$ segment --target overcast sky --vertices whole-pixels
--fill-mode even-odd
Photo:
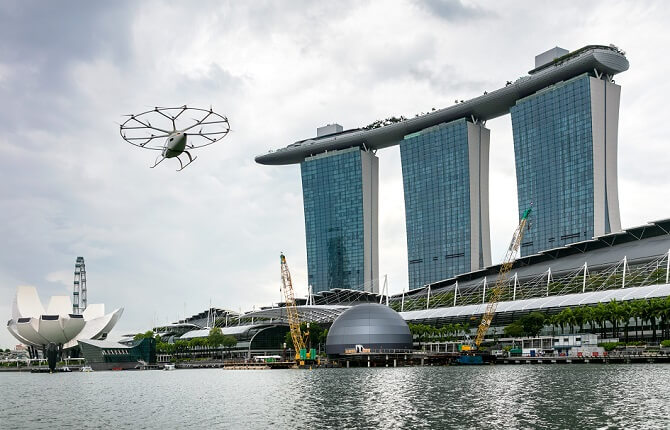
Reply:
[[[631,68],[615,78],[622,87],[619,133],[619,185],[623,228],[670,217],[666,104],[670,87],[667,79],[670,13],[663,2],[576,1],[572,2],[484,2],[425,0],[388,1],[118,2],[35,2],[22,0],[0,2],[0,316],[8,321],[16,286],[35,285],[45,303],[51,295],[71,294],[75,258],[84,255],[87,267],[89,303],[105,303],[107,309],[126,307],[115,334],[149,329],[155,320],[162,323],[204,310],[209,304],[242,311],[279,301],[279,251],[285,251],[298,295],[306,295],[306,252],[299,166],[264,166],[254,163],[254,156],[314,135],[317,127],[335,121],[351,129],[391,115],[410,116],[492,91],[530,71],[535,55],[557,45],[572,50],[588,44],[616,44],[626,51]],[[198,151],[198,160],[178,174],[174,159],[149,170],[156,154],[126,144],[117,133],[123,114],[138,113],[152,106],[208,106],[229,117],[232,131],[222,142]],[[380,274],[388,274],[391,293],[400,292],[407,283],[406,242],[399,150],[395,148],[380,150]],[[518,218],[510,116],[487,122],[491,132],[491,220],[494,263],[501,259]],[[0,347],[12,347],[16,342],[5,329],[0,329]]]

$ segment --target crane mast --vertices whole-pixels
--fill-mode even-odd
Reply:
[[[481,322],[478,327],[477,334],[474,343],[478,349],[490,326],[496,310],[498,302],[507,283],[508,276],[514,263],[516,254],[519,249],[532,208],[532,205],[523,212],[520,222],[514,234],[505,256],[494,286],[491,292],[491,297]]]
[[[301,350],[306,350],[305,340],[304,339],[300,329],[300,323],[292,284],[291,277],[285,256],[281,253],[280,257],[281,273],[281,280],[282,290],[284,294],[285,302],[287,313],[291,336],[296,354],[296,359],[299,358]]]

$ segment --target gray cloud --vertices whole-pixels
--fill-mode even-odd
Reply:
[[[493,16],[492,12],[484,9],[479,6],[466,4],[461,0],[417,0],[417,4],[426,9],[431,13],[445,20],[456,23],[462,23],[470,20]]]
[[[662,127],[648,127],[645,117],[659,124],[666,87],[656,53],[670,42],[662,30],[669,16],[659,7],[650,18],[645,4],[625,13],[604,2],[536,11],[521,3],[494,4],[489,12],[468,3],[375,2],[214,2],[183,5],[169,2],[3,2],[0,6],[0,237],[0,316],[7,316],[16,285],[35,284],[44,300],[51,294],[65,294],[76,256],[86,257],[91,301],[127,307],[117,332],[145,330],[155,318],[162,322],[197,312],[210,303],[238,310],[279,300],[277,253],[286,252],[299,295],[306,292],[306,259],[299,166],[261,166],[253,163],[253,156],[315,134],[315,127],[335,120],[350,128],[397,113],[406,115],[451,105],[455,98],[473,97],[526,73],[535,54],[557,44],[571,48],[612,40],[630,52],[632,67],[616,81],[624,86],[620,135],[621,202],[628,225],[669,216],[670,207],[662,198],[639,193],[638,178],[653,179],[657,195],[669,185],[663,175],[646,172],[669,164]],[[117,133],[121,115],[156,105],[186,104],[212,106],[231,119],[232,133],[219,144],[201,150],[195,163],[178,175],[170,159],[153,170],[148,168],[156,155],[125,144]],[[392,292],[398,292],[407,284],[402,187],[397,150],[380,151],[381,273],[388,273]],[[516,216],[509,118],[492,121],[492,214],[494,255],[507,245]],[[575,29],[562,24],[578,12],[589,25]],[[14,344],[5,330],[0,330],[0,347]],[[660,37],[656,43],[639,36],[649,29]],[[487,16],[486,28],[467,25],[481,16]],[[642,164],[634,154],[643,154],[648,161]]]

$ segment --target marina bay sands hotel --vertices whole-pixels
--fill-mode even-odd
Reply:
[[[485,121],[510,113],[512,122],[517,182],[519,216],[533,202],[533,223],[521,246],[521,254],[525,256],[621,230],[617,187],[617,143],[620,87],[614,83],[613,76],[628,69],[629,65],[624,52],[613,46],[590,45],[572,52],[557,47],[535,57],[535,68],[522,77],[502,88],[440,110],[380,127],[346,130],[336,124],[319,128],[315,137],[293,143],[284,148],[256,157],[258,163],[272,165],[300,163],[301,167],[308,265],[308,281],[315,293],[340,288],[378,292],[378,161],[376,150],[394,145],[400,145],[405,205],[409,285],[412,289],[491,265],[489,214],[489,158],[490,130],[485,127]]]

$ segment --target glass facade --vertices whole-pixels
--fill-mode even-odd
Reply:
[[[372,154],[366,153],[357,148],[327,153],[307,158],[301,165],[308,268],[308,282],[316,293],[336,288],[367,290],[374,272],[370,267],[372,252],[372,248],[376,249],[376,231],[373,237],[370,230],[372,223],[376,226],[376,191],[372,197],[375,211],[365,200],[370,198],[370,189],[372,181],[376,184],[376,168],[371,171],[370,166],[378,161]]]
[[[400,144],[405,204],[408,259],[409,289],[419,288],[429,283],[445,279],[471,270],[471,213],[468,126],[466,119],[445,123],[405,137]]]
[[[518,101],[511,109],[515,151],[519,215],[532,203],[531,228],[526,232],[521,248],[521,255],[528,255],[567,244],[592,238],[594,234],[594,177],[591,84],[590,76],[585,74],[555,85]]]
[[[156,363],[156,341],[152,337],[139,340],[135,340],[129,346],[118,344],[114,347],[115,342],[103,342],[101,346],[84,341],[78,342],[82,355],[86,360],[87,364],[102,363],[134,363],[141,360],[147,363]]]

